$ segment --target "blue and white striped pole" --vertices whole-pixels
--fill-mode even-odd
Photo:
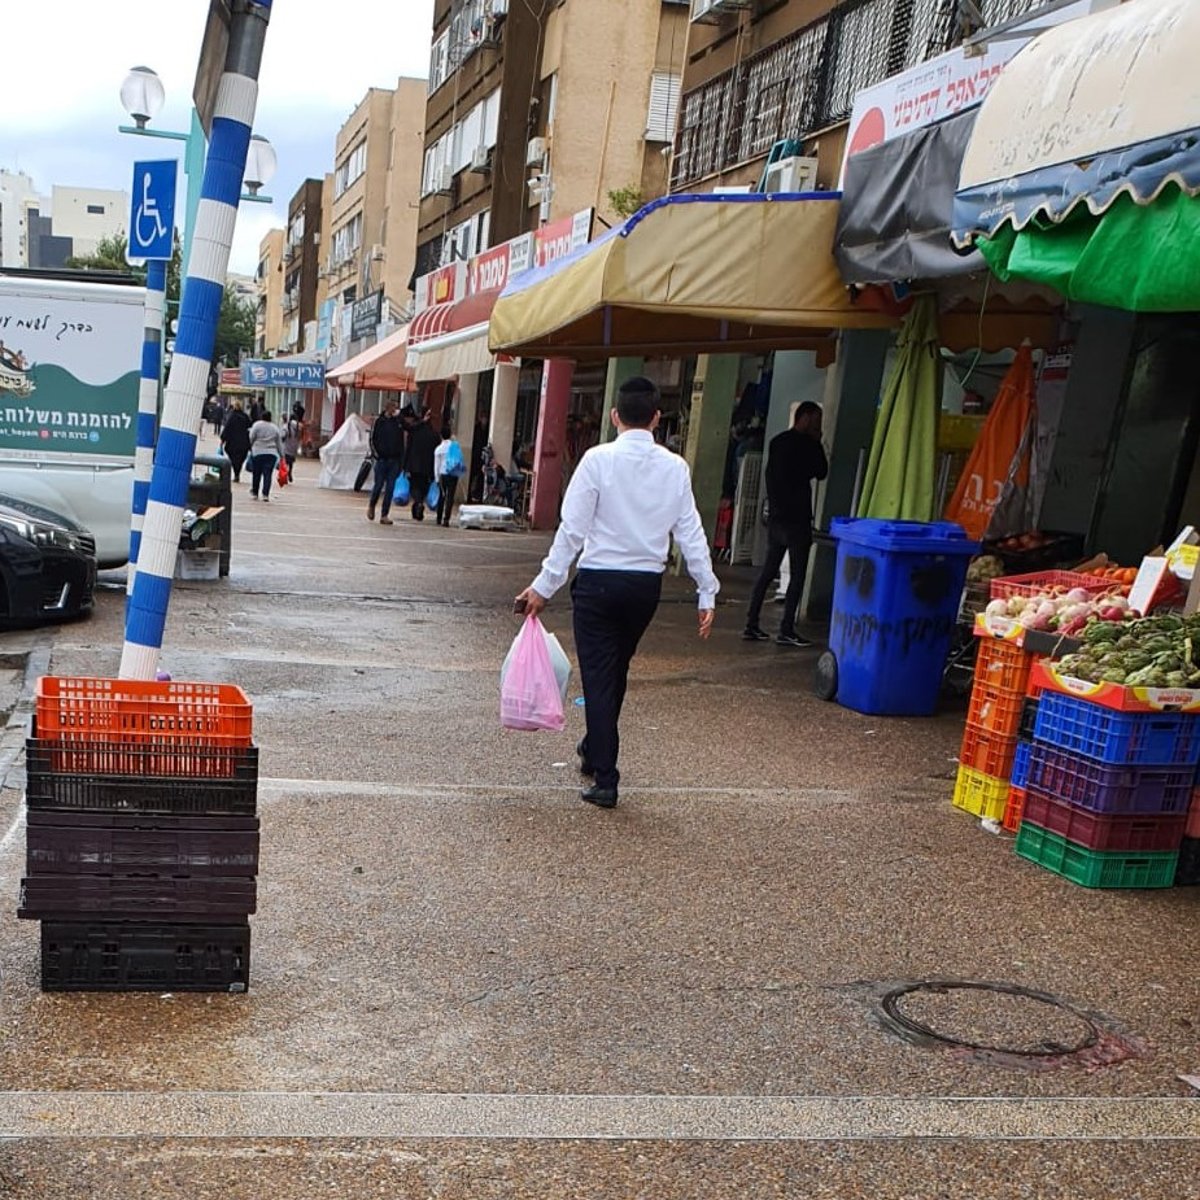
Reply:
[[[214,108],[209,146],[175,342],[141,538],[136,575],[127,608],[125,639],[119,673],[121,678],[154,679],[157,672],[198,431],[201,418],[257,98],[259,71],[272,0],[241,0],[232,6],[228,48]]]
[[[161,371],[167,263],[161,260],[152,260],[147,265],[144,332],[135,453],[132,514],[127,592],[132,595],[152,473]]]

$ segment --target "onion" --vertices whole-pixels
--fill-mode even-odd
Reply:
[[[989,602],[985,609],[985,614],[989,617],[995,617],[1006,618],[1009,614],[1009,606],[1007,601],[1003,599],[996,599]]]

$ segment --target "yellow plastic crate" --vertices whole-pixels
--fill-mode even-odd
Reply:
[[[1003,820],[1010,788],[1009,781],[998,779],[967,767],[960,767],[952,802],[954,806],[981,818]]]

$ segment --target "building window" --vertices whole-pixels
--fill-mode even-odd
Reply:
[[[430,94],[437,90],[450,75],[449,52],[450,31],[446,30],[434,41],[432,46],[428,89]]]
[[[645,140],[655,142],[674,142],[681,86],[681,76],[672,73],[656,72],[651,75],[651,90]]]
[[[334,193],[335,200],[339,197],[364,174],[366,166],[366,143],[365,139],[354,148],[343,162],[335,170]]]
[[[484,144],[490,149],[497,146],[500,112],[501,88],[496,88],[483,102],[484,111],[483,116]]]
[[[444,234],[440,266],[469,259],[480,253],[487,248],[490,229],[490,210],[483,210],[462,222]]]
[[[97,215],[101,216],[105,215],[106,211],[105,206],[90,204],[86,206],[86,212],[90,215]]]
[[[330,261],[331,268],[336,268],[352,257],[354,252],[362,245],[363,215],[360,211],[347,221],[333,233]]]

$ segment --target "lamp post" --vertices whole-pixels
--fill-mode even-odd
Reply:
[[[120,89],[121,103],[135,124],[118,126],[118,131],[125,134],[178,141],[185,144],[183,165],[186,184],[186,202],[183,226],[183,275],[189,262],[192,234],[199,205],[206,152],[206,138],[197,111],[192,108],[190,129],[188,133],[150,128],[149,124],[161,111],[165,101],[165,89],[157,73],[145,66],[138,66],[131,69]],[[277,161],[274,149],[267,139],[255,134],[251,140],[245,176],[245,189],[239,198],[244,202],[273,203],[272,196],[261,194],[261,190],[274,175]]]

